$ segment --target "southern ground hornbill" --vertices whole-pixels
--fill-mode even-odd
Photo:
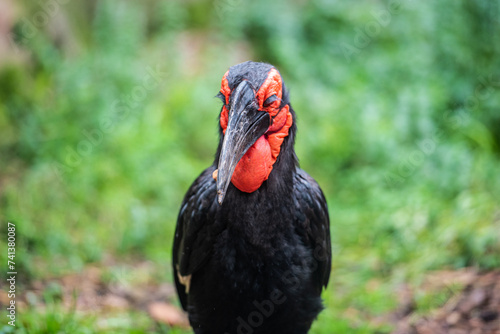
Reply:
[[[223,77],[219,96],[224,104],[220,114],[220,140],[213,165],[205,170],[194,182],[184,198],[178,218],[173,248],[174,279],[182,307],[186,310],[195,333],[223,334],[228,333],[307,333],[313,321],[322,309],[320,293],[328,283],[331,265],[331,253],[328,210],[324,196],[318,184],[305,172],[299,168],[294,148],[294,139],[296,131],[296,119],[280,74],[273,66],[264,63],[246,62],[231,67]]]

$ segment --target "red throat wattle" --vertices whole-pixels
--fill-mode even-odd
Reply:
[[[244,192],[251,193],[258,189],[269,176],[280,152],[283,140],[287,136],[293,121],[288,104],[280,108],[282,96],[282,84],[281,77],[278,71],[274,68],[270,70],[266,79],[257,92],[256,97],[259,105],[259,109],[267,112],[272,119],[272,123],[265,134],[258,139],[248,150],[238,163],[232,176],[231,181],[235,187]],[[227,71],[222,80],[221,87],[221,91],[224,95],[226,100],[225,106],[229,104],[229,99],[231,91],[228,85],[227,76]],[[228,110],[224,105],[220,117],[220,124],[225,134],[228,123]],[[278,98],[269,105],[263,106],[265,100],[274,95]]]

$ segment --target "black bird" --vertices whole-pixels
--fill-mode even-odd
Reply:
[[[307,333],[313,321],[322,309],[320,294],[328,282],[331,268],[331,252],[328,209],[324,195],[315,180],[299,168],[294,148],[296,129],[296,118],[280,74],[272,65],[249,61],[231,67],[224,75],[219,95],[223,103],[220,115],[220,139],[214,163],[195,180],[185,196],[179,213],[173,247],[173,269],[177,292],[183,308],[188,312],[190,323],[196,334]]]

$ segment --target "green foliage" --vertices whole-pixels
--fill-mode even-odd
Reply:
[[[37,28],[35,36],[27,35],[26,23],[45,7],[26,2],[13,30],[16,47],[11,51],[19,60],[0,64],[0,207],[3,217],[17,224],[18,267],[27,281],[76,271],[108,254],[127,259],[146,258],[161,266],[168,264],[177,210],[190,183],[212,161],[217,142],[218,90],[223,73],[230,65],[249,59],[274,63],[284,75],[298,119],[299,131],[296,148],[303,168],[316,178],[325,191],[330,209],[334,252],[332,282],[324,295],[327,307],[314,328],[314,333],[372,333],[374,329],[367,319],[395,307],[391,288],[400,281],[417,278],[427,270],[445,267],[477,266],[486,269],[500,266],[499,168],[500,140],[500,46],[491,38],[500,34],[500,8],[496,2],[447,0],[436,3],[408,1],[310,2],[218,0],[211,2],[154,1],[138,2],[104,0],[60,5],[63,29],[52,23]],[[54,301],[55,309],[41,314],[32,309],[23,320],[18,333],[94,332],[95,319],[81,318],[71,311],[62,312]],[[343,314],[347,308],[356,308],[366,315],[354,322]],[[367,290],[368,281],[375,278],[384,282],[379,289]],[[152,325],[140,315],[133,316],[145,322],[144,331]],[[171,280],[169,271],[159,280]],[[135,332],[121,325],[121,332]],[[424,308],[433,301],[423,300]]]

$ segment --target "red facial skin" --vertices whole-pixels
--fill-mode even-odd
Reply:
[[[286,105],[280,109],[282,94],[282,81],[279,72],[273,68],[270,71],[266,79],[259,89],[256,94],[257,101],[259,105],[259,110],[265,111],[270,115],[272,122],[266,133],[257,140],[240,160],[237,165],[232,176],[231,181],[238,189],[244,192],[251,193],[258,189],[269,176],[280,152],[282,142],[288,134],[289,129],[293,122],[292,116],[289,110],[289,105]],[[231,92],[226,78],[228,73],[227,71],[222,80],[221,87],[221,91],[226,100],[226,105],[228,105]],[[228,122],[228,109],[224,106],[221,113],[220,122],[224,135],[226,130]],[[262,106],[265,100],[275,94],[277,99],[267,107]]]

